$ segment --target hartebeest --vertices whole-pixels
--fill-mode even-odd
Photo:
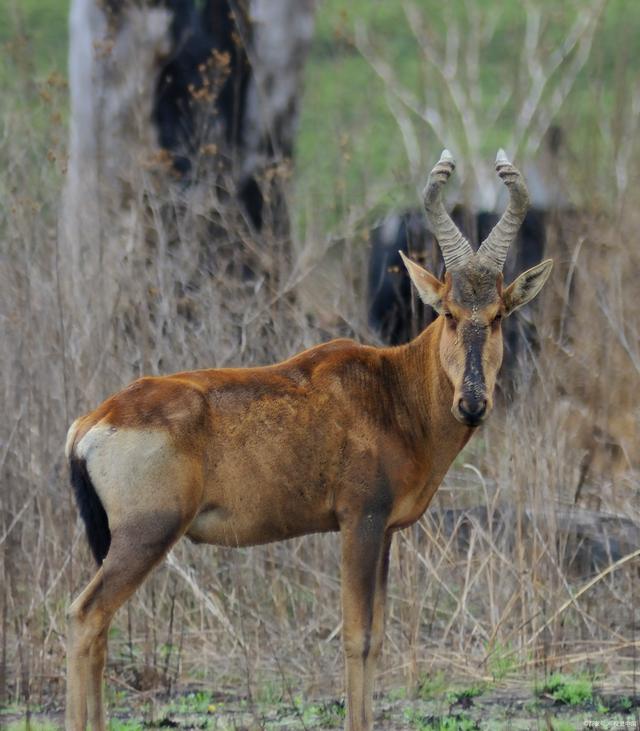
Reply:
[[[100,566],[94,578],[69,608],[67,728],[84,730],[88,715],[94,731],[106,728],[101,690],[108,628],[114,613],[183,534],[197,542],[229,546],[249,546],[315,532],[340,530],[342,538],[342,599],[348,731],[371,730],[374,669],[382,644],[389,549],[394,532],[420,519],[451,463],[491,409],[495,382],[502,357],[501,319],[535,297],[551,272],[551,260],[536,265],[503,289],[502,267],[509,247],[525,215],[528,197],[524,181],[500,150],[495,167],[511,194],[507,209],[476,254],[448,216],[440,196],[455,165],[446,149],[431,173],[424,194],[426,212],[441,247],[447,269],[443,282],[405,257],[407,270],[422,299],[440,316],[410,344],[394,348],[374,348],[343,339],[316,346],[280,364],[260,368],[203,370],[138,380],[71,425],[66,446],[74,489],[93,553]]]

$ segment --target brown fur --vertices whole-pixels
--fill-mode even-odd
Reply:
[[[66,445],[69,457],[83,459],[94,489],[108,516],[111,546],[99,573],[70,608],[67,728],[85,729],[88,711],[95,731],[105,729],[100,688],[106,650],[106,632],[113,615],[182,534],[198,542],[232,546],[253,545],[315,532],[340,530],[342,535],[343,634],[345,651],[349,731],[369,731],[372,727],[373,675],[382,642],[389,549],[393,532],[418,520],[426,509],[449,466],[474,431],[459,413],[458,400],[468,394],[468,373],[479,371],[483,397],[490,401],[502,355],[501,329],[495,318],[504,308],[500,278],[472,277],[457,273],[442,283],[420,268],[410,271],[418,288],[429,287],[445,313],[408,346],[378,349],[341,339],[315,347],[277,365],[259,368],[204,370],[139,380],[72,424]]]

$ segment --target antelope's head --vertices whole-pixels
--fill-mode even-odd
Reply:
[[[435,309],[444,321],[441,329],[439,352],[441,363],[454,389],[452,412],[457,420],[468,426],[478,426],[492,409],[494,388],[503,353],[502,320],[534,298],[548,279],[553,261],[547,260],[526,271],[507,287],[503,287],[502,271],[509,247],[515,238],[528,208],[528,191],[520,173],[509,161],[503,150],[498,151],[495,170],[508,188],[510,195],[509,206],[476,253],[451,219],[443,205],[441,193],[456,164],[448,151],[444,150],[440,160],[431,172],[423,194],[426,213],[443,255],[446,271],[443,281],[402,255],[412,281],[423,301]]]

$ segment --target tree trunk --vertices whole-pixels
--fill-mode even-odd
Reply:
[[[208,0],[201,9],[193,0],[168,0],[152,3],[118,0],[73,0],[70,21],[70,59],[71,124],[69,168],[61,230],[68,336],[75,366],[78,402],[104,395],[104,380],[120,383],[123,359],[130,364],[132,375],[188,365],[175,347],[175,328],[209,329],[211,312],[216,312],[216,345],[232,360],[234,348],[246,355],[242,341],[247,320],[263,323],[251,336],[267,338],[268,322],[261,313],[287,301],[291,254],[287,193],[304,64],[313,34],[315,0]],[[187,353],[200,364],[192,349]],[[248,319],[248,306],[256,316]]]

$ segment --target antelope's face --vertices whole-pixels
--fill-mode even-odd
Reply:
[[[402,255],[410,276],[422,300],[434,308],[443,320],[440,329],[439,354],[442,367],[453,386],[454,394],[451,410],[454,417],[467,426],[477,427],[491,411],[496,380],[503,356],[502,320],[535,297],[546,281],[552,268],[552,260],[547,260],[523,273],[510,286],[503,288],[502,269],[509,245],[515,237],[526,212],[527,192],[519,173],[506,159],[503,152],[499,151],[496,165],[498,172],[509,188],[511,197],[508,209],[478,251],[474,252],[447,214],[440,199],[440,190],[454,169],[454,163],[446,150],[430,176],[424,195],[427,215],[441,247],[447,270],[444,282]]]
[[[452,412],[457,420],[469,426],[478,426],[489,413],[493,404],[493,395],[497,374],[502,362],[503,346],[501,323],[505,310],[501,295],[501,278],[486,270],[473,269],[448,275],[442,289],[440,310],[444,321],[440,338],[440,357],[441,363],[454,388]]]

